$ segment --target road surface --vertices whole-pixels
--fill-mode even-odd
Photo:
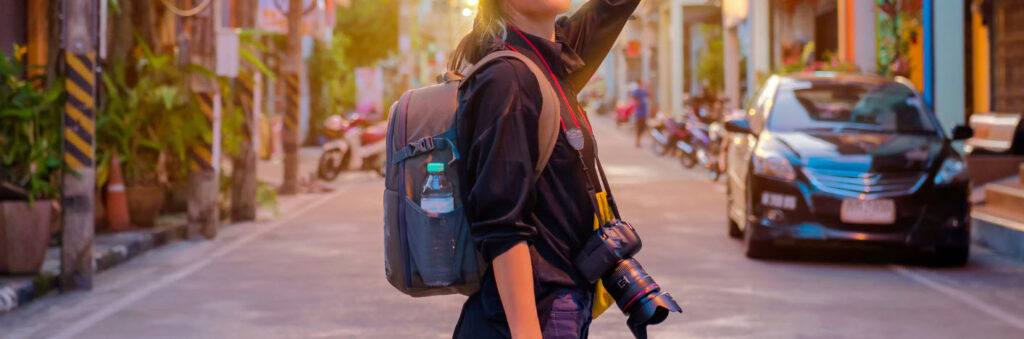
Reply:
[[[935,269],[906,264],[883,253],[810,253],[774,261],[755,261],[744,258],[740,242],[727,237],[723,185],[709,182],[701,171],[684,171],[675,160],[654,157],[648,149],[634,149],[630,131],[616,129],[605,118],[596,118],[594,127],[601,141],[601,155],[625,218],[637,226],[645,244],[638,258],[657,281],[680,302],[685,311],[650,329],[652,338],[716,338],[739,337],[774,338],[964,338],[1024,338],[1024,265],[976,247],[967,268]],[[227,226],[216,241],[178,243],[152,252],[97,276],[96,290],[46,298],[0,317],[1,338],[450,338],[464,296],[410,298],[392,289],[384,279],[381,222],[382,181],[370,175],[349,175],[332,193],[303,195],[284,199],[277,220]],[[594,321],[591,338],[630,338],[624,318],[615,308]]]

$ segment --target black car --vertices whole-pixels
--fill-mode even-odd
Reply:
[[[970,138],[970,127],[956,126],[948,136],[921,97],[907,81],[859,75],[813,73],[770,78],[743,119],[727,121],[726,126],[729,136],[727,180],[729,229],[731,237],[744,237],[746,256],[754,258],[770,255],[778,247],[796,245],[872,245],[907,247],[927,253],[943,265],[964,265],[968,259],[970,239],[969,186],[963,155],[951,145],[952,140]]]

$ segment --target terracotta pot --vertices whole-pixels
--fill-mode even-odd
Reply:
[[[162,211],[165,213],[180,213],[187,212],[187,204],[190,191],[190,188],[188,184],[188,180],[182,180],[180,181],[172,181],[166,189],[164,204]]]
[[[45,259],[50,236],[50,229],[53,216],[52,201],[46,200],[37,200],[31,205],[26,201],[12,201],[0,202],[0,273],[15,274],[33,274],[38,273]]]
[[[153,226],[154,222],[160,211],[164,200],[164,188],[158,185],[132,185],[126,187],[126,191],[128,200],[128,208],[132,224],[137,227],[143,227],[148,228]]]

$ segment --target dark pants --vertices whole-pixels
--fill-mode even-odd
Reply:
[[[641,139],[647,128],[647,116],[636,116],[636,141],[638,146]]]
[[[592,319],[591,315],[593,296],[590,292],[567,289],[559,289],[553,295],[538,302],[538,313],[543,339],[578,339],[587,338],[589,327]],[[511,334],[506,319],[486,319],[481,300],[477,294],[469,298],[464,306],[454,333],[453,338],[457,339],[466,338],[480,339],[497,338],[510,338]]]

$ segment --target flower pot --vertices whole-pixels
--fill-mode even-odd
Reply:
[[[158,185],[132,185],[126,187],[126,191],[128,200],[128,208],[131,221],[134,226],[148,228],[153,226],[154,222],[160,211],[164,200],[164,188]]]
[[[31,204],[26,201],[10,201],[0,202],[0,273],[13,274],[34,274],[38,272],[44,262],[49,241],[51,222],[53,217],[52,208],[52,202],[48,200],[38,200]]]
[[[165,213],[182,213],[187,212],[187,206],[190,189],[188,184],[188,180],[182,180],[178,181],[171,181],[166,190],[164,204],[162,211]]]

